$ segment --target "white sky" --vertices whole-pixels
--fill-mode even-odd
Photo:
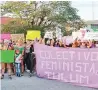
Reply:
[[[83,1],[72,1],[72,6],[78,9],[79,10],[78,15],[80,15],[82,19],[87,20],[93,20],[93,16],[94,16],[94,20],[98,20],[98,1],[92,1],[94,2],[90,1],[85,1],[87,0]],[[92,2],[93,4],[93,10],[92,7]],[[94,11],[94,15],[93,13]]]

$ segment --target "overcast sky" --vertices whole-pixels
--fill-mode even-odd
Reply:
[[[72,1],[72,6],[78,9],[79,10],[78,14],[80,15],[82,19],[87,20],[94,20],[92,19],[97,20],[98,20],[98,1],[93,1],[95,2],[89,1],[85,1],[87,0],[83,1]],[[92,8],[93,5],[93,10]],[[94,17],[94,18],[93,19],[93,17]]]

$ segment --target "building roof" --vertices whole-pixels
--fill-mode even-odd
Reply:
[[[0,17],[1,23],[2,24],[6,24],[12,20],[14,18],[6,17]]]
[[[98,20],[88,20],[90,21],[86,21],[86,24],[98,24]]]
[[[19,18],[19,16],[15,14],[11,13],[7,13],[3,15],[3,17],[7,17],[14,18]]]

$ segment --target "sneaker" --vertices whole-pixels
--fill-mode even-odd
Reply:
[[[26,70],[26,72],[30,72],[30,70]]]
[[[29,76],[32,77],[32,73],[30,73]]]
[[[21,75],[22,76],[24,76],[23,72]]]
[[[2,74],[1,79],[4,79],[4,75],[3,76]]]
[[[12,79],[11,75],[9,75],[9,79]]]
[[[36,72],[33,73],[35,77],[37,74]]]
[[[18,77],[21,77],[21,74],[19,72]]]

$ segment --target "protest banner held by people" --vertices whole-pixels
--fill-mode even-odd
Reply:
[[[25,42],[24,43],[22,39],[20,39],[16,42],[15,42],[8,40],[4,40],[4,44],[3,42],[0,42],[0,50],[4,51],[5,50],[13,50],[13,51],[15,50],[14,56],[16,57],[12,59],[14,59],[14,62],[9,63],[1,62],[1,79],[4,79],[4,74],[7,67],[7,69],[9,78],[12,79],[13,73],[17,76],[19,77],[24,75],[24,71],[25,72],[27,71],[28,73],[29,71],[28,76],[32,77],[31,76],[35,75],[35,73],[40,72],[36,70],[38,70],[38,66],[35,65],[38,65],[38,58],[36,58],[36,53],[38,52],[35,52],[35,48],[37,47],[35,47],[38,42],[39,46],[41,45],[46,47],[47,45],[50,49],[50,47],[52,48],[58,48],[57,51],[59,48],[59,51],[61,47],[63,51],[64,47],[67,51],[71,49],[71,47],[73,51],[74,50],[77,48],[79,49],[80,47],[81,51],[83,49],[84,51],[84,49],[88,51],[88,49],[93,48],[97,48],[97,46],[98,42],[93,40],[82,40],[77,38],[69,43],[66,42],[68,41],[63,42],[63,40],[49,39],[48,38],[46,42],[44,38],[36,39],[35,37],[35,40],[28,40]],[[52,57],[54,56],[47,56],[48,54],[47,52],[44,56],[47,57],[44,59],[48,59]],[[60,56],[56,56],[58,57],[57,61],[60,57]],[[65,56],[63,56],[65,59],[66,54]],[[44,50],[43,48],[42,53]],[[50,52],[52,51],[50,50],[49,50]],[[57,49],[53,49],[55,50]],[[63,55],[62,53],[61,55]],[[8,57],[7,55],[6,57]],[[43,56],[41,57],[43,58]],[[60,54],[60,51],[59,52]],[[72,59],[72,56],[71,57]]]

